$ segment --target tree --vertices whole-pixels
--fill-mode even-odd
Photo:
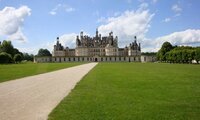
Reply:
[[[14,51],[15,53],[14,48],[12,44],[11,41],[8,41],[4,40],[0,46],[0,53],[3,52],[5,52],[13,56],[14,56]]]
[[[173,45],[172,47],[171,43],[168,42],[164,42],[161,48],[158,52],[157,55],[157,59],[161,61],[166,61],[166,53],[173,49]]]
[[[195,58],[196,53],[195,53],[197,48],[185,46],[180,46],[182,47],[177,47],[173,49],[166,53],[166,60],[169,62],[184,63],[191,63]]]
[[[0,55],[0,63],[12,63],[12,59],[11,55],[5,52],[1,52]]]
[[[13,52],[14,50],[14,55],[17,54],[21,54],[23,57],[23,53],[21,52],[16,48],[14,48]]]
[[[10,63],[14,61],[12,60],[19,62],[21,62],[23,57],[23,54],[16,48],[14,48],[11,42],[12,41],[8,41],[4,40],[2,43],[1,45],[0,43],[0,53],[2,53],[1,56],[1,63]]]
[[[195,51],[193,50],[188,50],[188,62],[191,63],[192,63],[192,59],[193,61],[195,56]]]
[[[200,60],[200,47],[199,47],[197,48],[196,49],[194,58],[197,62],[198,64]]]
[[[48,51],[50,50],[44,49],[41,48],[38,52],[37,56],[41,56],[39,57],[44,56],[51,56],[51,53]]]
[[[144,55],[151,56],[156,56],[157,53],[155,52],[143,52],[140,54]]]
[[[14,60],[17,64],[18,63],[22,61],[22,55],[20,54],[15,54],[14,56]]]
[[[34,57],[34,55],[33,54],[23,53],[23,60],[32,61],[33,61]]]

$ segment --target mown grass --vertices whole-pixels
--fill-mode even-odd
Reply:
[[[49,120],[118,120],[200,120],[200,65],[172,64],[146,63],[100,63],[81,80],[72,91],[52,112],[49,116]]]
[[[13,64],[0,64],[0,82],[4,82],[10,80],[11,80],[28,76],[44,73],[56,70],[65,68],[70,67],[77,65],[84,64],[82,63],[75,62],[73,63],[29,63]]]

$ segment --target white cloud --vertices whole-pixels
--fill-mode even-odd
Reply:
[[[17,47],[17,48],[20,52],[32,54],[36,55],[38,52],[39,49],[41,49],[37,47],[39,46],[35,47],[37,46],[33,47],[27,47],[29,48],[21,47]],[[41,46],[41,48],[42,48],[42,47]]]
[[[66,47],[75,48],[76,44],[76,36],[79,35],[75,33],[71,33],[69,34],[65,34],[59,37],[59,40],[62,45]]]
[[[200,43],[200,29],[186,29],[188,30],[177,32],[175,32],[166,36],[160,37],[156,39],[156,41],[158,44],[163,42],[165,41],[169,41],[171,44],[176,45],[189,45],[193,44]]]
[[[111,31],[113,31],[115,36],[116,34],[119,38],[119,43],[120,47],[125,47],[123,46],[127,45],[134,40],[134,36],[136,35],[140,40],[145,38],[145,34],[148,30],[150,26],[150,22],[154,14],[149,13],[149,10],[145,9],[148,7],[148,4],[144,3],[142,3],[138,9],[139,10],[133,11],[126,11],[120,15],[116,17],[111,17],[106,19],[106,23],[102,25],[100,25],[98,29],[99,29],[100,33],[102,33],[102,35],[109,35],[107,34]]]
[[[182,11],[182,9],[178,4],[174,4],[171,9],[175,12],[178,13]]]
[[[58,4],[55,6],[56,7],[52,9],[49,13],[49,14],[54,15],[56,15],[58,11],[72,12],[75,11],[75,8],[68,6],[70,5],[62,4]]]
[[[56,12],[54,11],[50,11],[49,14],[54,15],[56,15]]]
[[[171,43],[172,45],[176,45],[181,46],[181,45],[194,46],[200,45],[200,29],[186,29],[188,30],[177,32],[171,33],[171,34],[156,38],[155,40],[149,39],[145,40],[142,44],[143,45],[142,50],[147,52],[148,51],[158,51],[164,42],[167,41]]]
[[[6,7],[2,10],[0,10],[0,36],[4,36],[8,38],[9,40],[13,40],[26,41],[26,38],[22,31],[22,27],[24,22],[25,17],[31,15],[31,9],[29,7],[25,6],[22,6],[17,9],[13,7]]]
[[[9,36],[8,37],[9,40],[17,40],[23,42],[24,42],[28,39],[26,37],[22,32],[20,27],[17,32]]]
[[[162,21],[165,22],[170,22],[171,20],[171,18],[166,18]]]

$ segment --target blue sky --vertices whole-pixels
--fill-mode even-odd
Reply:
[[[11,40],[15,47],[16,47],[22,51],[36,54],[39,48],[48,48],[51,52],[57,36],[59,36],[61,42],[64,46],[75,47],[75,39],[76,35],[83,31],[87,34],[94,36],[97,27],[102,35],[107,35],[109,31],[113,31],[119,38],[119,47],[123,47],[133,41],[134,36],[138,35],[138,40],[142,45],[142,51],[146,52],[149,51],[157,51],[164,41],[168,41],[175,45],[190,45],[195,46],[200,45],[200,15],[198,14],[200,6],[200,0],[108,0],[50,0],[36,0],[32,1],[28,0],[0,0],[0,41],[7,39]]]

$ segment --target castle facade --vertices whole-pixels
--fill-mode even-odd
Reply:
[[[127,46],[123,48],[119,48],[118,45],[118,38],[117,36],[113,36],[113,32],[109,32],[108,36],[104,36],[102,37],[99,33],[97,29],[96,31],[96,35],[93,37],[87,36],[89,35],[84,35],[83,32],[80,32],[80,35],[77,35],[76,40],[76,46],[73,50],[67,47],[66,48],[59,43],[59,37],[57,37],[57,42],[54,46],[53,52],[52,53],[52,57],[35,57],[35,62],[72,62],[76,61],[76,62],[80,61],[91,62],[110,62],[121,61],[132,62],[136,61],[140,62],[141,60],[141,47],[140,43],[137,43],[137,38],[135,35],[133,42],[131,43]]]

